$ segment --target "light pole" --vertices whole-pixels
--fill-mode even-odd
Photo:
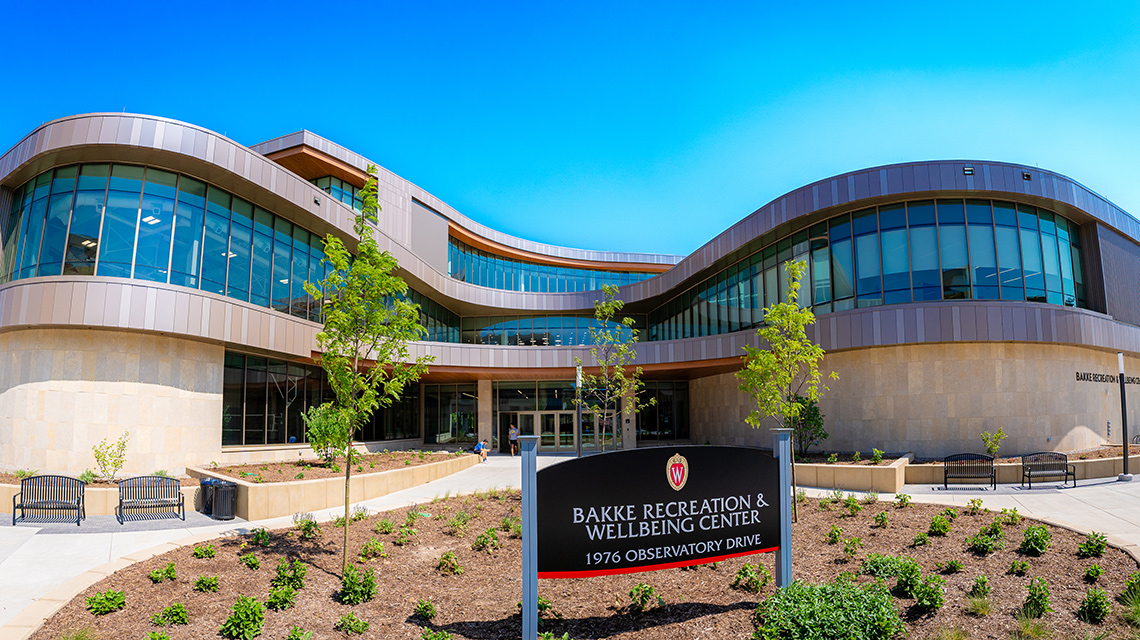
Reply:
[[[1129,467],[1129,444],[1125,386],[1124,363],[1123,352],[1118,352],[1118,359],[1120,396],[1122,419],[1123,467],[1123,473],[1118,476],[1118,481],[1124,482],[1128,482],[1132,480]]]

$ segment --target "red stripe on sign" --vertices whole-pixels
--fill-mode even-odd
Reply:
[[[713,557],[653,565],[586,571],[538,572],[537,577],[544,579],[559,579],[593,577],[609,575],[616,575],[652,571],[696,565],[721,561],[733,558],[777,551],[779,546]]]

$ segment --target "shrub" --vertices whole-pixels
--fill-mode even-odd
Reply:
[[[86,484],[94,483],[97,479],[97,476],[91,469],[87,469],[79,475],[78,479]]]
[[[1079,607],[1077,612],[1079,617],[1087,622],[1094,624],[1098,624],[1108,617],[1111,612],[1111,603],[1105,591],[1097,588],[1091,588],[1086,591],[1086,595]]]
[[[390,534],[395,530],[395,526],[392,520],[384,518],[377,522],[375,529],[375,533],[386,534]]]
[[[865,493],[862,499],[863,504],[867,505],[876,504],[879,500],[879,496],[876,491],[870,490]]]
[[[487,528],[484,533],[480,534],[472,544],[470,548],[474,551],[485,551],[489,554],[502,546],[498,538],[496,531],[492,528]]]
[[[252,543],[264,547],[270,546],[270,535],[268,529],[264,528],[258,528],[253,530],[251,538]]]
[[[741,569],[737,572],[731,585],[735,589],[740,589],[752,593],[757,593],[772,580],[771,573],[762,565],[753,565],[749,562],[745,562]]]
[[[281,586],[271,588],[270,592],[265,604],[267,608],[277,611],[282,611],[290,608],[295,605],[296,595],[296,590],[286,584]]]
[[[352,509],[351,516],[351,521],[356,522],[361,521],[367,519],[369,515],[368,509],[362,505],[357,505]]]
[[[256,570],[260,568],[260,561],[258,557],[251,553],[250,553],[239,556],[239,561],[249,568]]]
[[[106,590],[106,591],[98,593],[93,596],[86,598],[86,604],[91,613],[97,616],[104,615],[122,609],[125,605],[125,592],[121,591]]]
[[[295,590],[300,590],[304,588],[304,579],[307,573],[307,568],[299,559],[291,562],[281,557],[275,569],[275,575],[271,580],[271,587],[289,586]]]
[[[334,630],[338,631],[347,635],[358,634],[364,634],[369,628],[369,623],[358,618],[354,612],[350,612],[339,619],[334,625]]]
[[[505,532],[509,532],[512,528],[516,521],[520,521],[518,518],[509,516],[501,519],[500,525],[500,530]]]
[[[425,627],[421,633],[420,640],[452,640],[453,636],[449,632],[442,630],[434,631]],[[544,637],[540,633],[539,638]]]
[[[105,438],[98,444],[92,447],[93,454],[101,476],[113,482],[115,476],[125,463],[127,444],[130,435],[128,430],[113,445],[109,444]]]
[[[833,524],[826,537],[826,541],[830,544],[838,544],[842,537],[843,532],[841,528]]]
[[[634,611],[643,612],[655,604],[664,605],[664,599],[658,595],[653,587],[644,583],[640,583],[629,591],[629,596],[632,602],[631,607]]]
[[[419,512],[414,508],[406,514],[404,522],[404,526],[408,527],[412,527],[420,516]]]
[[[522,530],[522,526],[521,521],[516,521],[512,526],[510,534],[510,538],[520,539],[523,537]]]
[[[983,506],[982,500],[978,498],[975,498],[968,501],[966,509],[966,514],[973,516],[978,515],[987,511]]]
[[[405,546],[414,544],[418,533],[416,529],[406,526],[401,526],[399,530],[399,534],[393,543],[399,546]]]
[[[377,540],[373,537],[370,537],[368,541],[363,545],[360,553],[360,557],[365,560],[372,558],[385,556],[383,542]]]
[[[958,560],[951,560],[944,563],[938,563],[937,566],[940,571],[947,574],[952,574],[957,573],[963,570],[964,564]]]
[[[946,582],[942,577],[935,575],[928,575],[915,590],[914,596],[916,600],[915,606],[924,611],[932,611],[941,608],[945,602],[943,586]]]
[[[928,532],[920,532],[914,536],[912,542],[912,546],[916,547],[921,546],[930,545]]]
[[[218,592],[219,585],[217,576],[204,576],[204,575],[197,578],[193,587],[195,591],[206,593]]]
[[[457,556],[451,551],[447,551],[441,556],[437,565],[437,569],[443,573],[455,575],[462,575],[464,570],[459,564]]]
[[[294,625],[291,629],[285,639],[286,640],[311,640],[313,633],[305,631],[302,627]]]
[[[342,578],[342,586],[338,595],[341,602],[351,605],[359,604],[363,602],[370,601],[375,597],[376,591],[375,574],[372,567],[360,572],[354,565],[348,565]]]
[[[429,621],[436,617],[438,612],[430,599],[420,599],[417,603],[414,612],[414,616],[424,620]]]
[[[174,563],[169,563],[162,569],[153,571],[148,574],[151,581],[156,584],[168,580],[172,581],[176,580],[176,571]]]
[[[799,504],[803,504],[807,502],[808,498],[806,490],[802,489],[797,489],[795,496],[795,501]]]
[[[853,517],[862,511],[863,507],[854,494],[849,494],[844,501],[844,506],[848,512],[848,516]]]
[[[1000,426],[995,434],[984,430],[981,434],[981,438],[985,447],[987,454],[993,457],[997,457],[1001,442],[1007,437],[1003,430]]]
[[[187,611],[184,605],[180,603],[176,603],[163,609],[158,613],[154,614],[151,619],[152,623],[158,626],[188,625],[188,616]]]
[[[306,540],[314,539],[321,535],[321,530],[319,525],[310,513],[301,513],[293,515],[293,521],[300,533],[300,538]]]
[[[872,464],[877,465],[881,463],[883,459],[884,452],[876,448],[873,448],[871,459]]]
[[[872,553],[862,560],[861,569],[862,573],[876,577],[884,578],[897,577],[901,559],[893,556],[875,553]]]
[[[905,508],[910,506],[911,502],[911,496],[907,494],[900,494],[895,495],[895,504],[896,508]]]
[[[1125,588],[1117,598],[1120,603],[1127,606],[1132,602],[1140,603],[1140,572],[1133,572],[1126,580]]]
[[[1018,551],[1025,554],[1035,556],[1040,556],[1050,547],[1051,541],[1051,533],[1045,525],[1032,525],[1027,527],[1024,533],[1022,542],[1019,546]]]
[[[756,638],[763,640],[778,640],[844,638],[850,640],[887,640],[906,634],[906,628],[899,614],[898,606],[884,585],[877,583],[858,585],[848,579],[839,578],[829,584],[811,585],[796,581],[787,587],[776,591],[759,604],[756,615],[757,625]]]
[[[996,521],[980,528],[978,534],[967,538],[966,541],[967,546],[970,550],[979,555],[986,555],[998,549],[1004,548],[1005,544],[1004,539],[1004,533],[1000,524]]]
[[[957,510],[951,507],[945,509],[939,514],[947,518],[951,522],[957,518],[959,514]]]
[[[1049,629],[1042,621],[1027,616],[1019,610],[1015,615],[1017,627],[1011,635],[1012,640],[1028,640],[1042,638],[1048,638],[1051,634]]]
[[[900,559],[896,572],[897,580],[895,589],[897,593],[903,597],[913,597],[921,584],[921,567],[917,562],[912,559]]]
[[[196,545],[193,549],[192,556],[199,559],[212,558],[216,556],[216,550],[212,544],[202,545],[203,546]]]
[[[988,577],[981,575],[975,578],[973,583],[967,595],[973,598],[983,598],[989,595],[991,588],[988,582]]]
[[[1026,618],[1039,618],[1047,612],[1052,611],[1049,601],[1049,592],[1047,583],[1044,578],[1038,577],[1032,579],[1029,585],[1027,586],[1028,594],[1021,610],[1023,614]]]
[[[147,633],[145,640],[170,640],[170,636],[166,632],[162,631],[155,631]]]
[[[1085,570],[1084,577],[1085,581],[1094,582],[1103,574],[1104,570],[1099,564],[1093,564]]]
[[[933,517],[928,529],[929,535],[936,536],[946,536],[950,531],[951,527],[949,519],[942,515],[937,515]]]
[[[889,525],[889,520],[886,512],[879,512],[873,517],[873,521],[875,525],[881,528],[885,528]]]
[[[843,542],[843,551],[846,562],[852,560],[863,545],[861,538],[855,537],[845,538]]]
[[[1094,531],[1087,535],[1086,540],[1079,545],[1078,550],[1078,557],[1083,558],[1103,556],[1106,548],[1107,542],[1106,536],[1100,533]]]
[[[853,462],[857,463],[861,461],[861,453],[857,450],[853,452],[852,457],[852,462]]]
[[[825,461],[829,464],[833,464],[837,462],[838,461],[838,457],[836,453],[830,453]]]
[[[1008,574],[1023,576],[1028,572],[1029,566],[1027,562],[1023,560],[1013,560],[1007,571]]]
[[[1016,526],[1023,520],[1023,516],[1021,516],[1016,508],[1002,508],[997,518],[1003,525],[1010,526]]]
[[[219,631],[222,636],[235,640],[250,640],[261,634],[264,621],[264,608],[255,598],[239,595],[235,601],[229,615],[223,623]]]

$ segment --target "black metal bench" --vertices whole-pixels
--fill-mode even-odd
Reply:
[[[996,490],[996,475],[993,457],[986,454],[968,453],[950,455],[944,458],[944,489],[948,489],[948,483],[950,479],[989,479],[992,487]]]
[[[140,476],[123,480],[118,483],[119,493],[119,504],[116,508],[116,516],[119,523],[123,525],[126,509],[145,510],[147,515],[171,511],[185,522],[185,512],[184,497],[180,490],[180,480],[161,476]]]
[[[1033,478],[1050,477],[1055,477],[1059,476],[1063,478],[1063,485],[1068,483],[1068,478],[1072,478],[1074,487],[1076,486],[1075,471],[1075,465],[1067,463],[1067,455],[1055,452],[1038,452],[1022,456],[1022,484],[1024,488],[1026,479],[1029,479],[1029,488],[1032,489]]]
[[[75,511],[75,522],[78,527],[85,516],[84,493],[86,483],[74,478],[55,475],[40,475],[22,479],[19,493],[13,496],[13,527],[18,522],[26,522],[30,511],[32,516],[47,515],[43,512]]]

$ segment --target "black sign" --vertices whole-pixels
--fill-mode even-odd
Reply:
[[[1104,374],[1078,371],[1076,374],[1076,381],[1081,382],[1107,383],[1118,384],[1120,380],[1120,376],[1116,374]],[[1125,384],[1140,384],[1140,377],[1132,376],[1125,376]]]
[[[778,550],[779,544],[778,464],[771,454],[757,449],[715,446],[671,446],[605,453],[554,464],[537,473],[538,578],[573,578],[656,570],[718,561],[734,557]]]

